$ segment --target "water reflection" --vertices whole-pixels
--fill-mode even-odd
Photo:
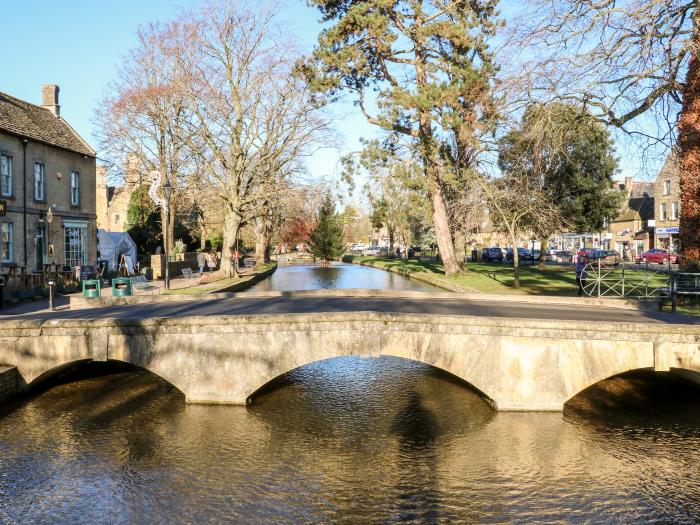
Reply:
[[[634,420],[616,413],[592,417],[574,413],[495,413],[478,395],[453,378],[425,365],[394,358],[338,358],[294,370],[274,389],[259,396],[252,408],[186,405],[178,391],[146,372],[121,372],[57,386],[3,413],[0,423],[0,523],[397,523],[597,522],[602,523],[663,522],[692,523],[700,521],[700,415],[696,404],[684,406],[681,420],[656,420],[640,411]]]
[[[327,267],[322,267],[318,265],[300,265],[279,267],[271,277],[264,280],[251,288],[251,291],[282,291],[328,289],[347,289],[352,288],[421,291],[445,291],[400,275],[373,268],[349,264],[333,263]]]

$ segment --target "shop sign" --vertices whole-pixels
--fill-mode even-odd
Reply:
[[[7,209],[7,201],[3,200],[0,200],[0,216],[2,216],[6,215]]]
[[[678,234],[679,232],[679,227],[668,227],[666,228],[657,228],[656,231],[657,234]]]

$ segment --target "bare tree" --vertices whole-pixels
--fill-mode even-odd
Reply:
[[[537,57],[531,66],[532,90],[537,97],[547,94],[566,99],[574,99],[605,122],[617,127],[634,137],[639,137],[677,147],[681,170],[681,245],[687,259],[700,259],[700,66],[698,54],[700,47],[700,15],[695,1],[665,0],[531,0],[534,7],[528,14],[536,23],[527,27],[525,42],[533,48],[531,54]]]
[[[119,73],[119,79],[109,86],[109,92],[99,104],[95,117],[98,139],[104,156],[114,159],[136,159],[142,172],[159,171],[162,182],[169,181],[175,189],[171,205],[170,224],[166,225],[165,210],[161,210],[163,233],[168,229],[169,248],[172,253],[175,211],[188,200],[179,189],[188,184],[193,171],[191,152],[187,146],[190,114],[178,81],[176,68],[171,53],[175,37],[174,26],[153,24],[137,30],[137,45],[123,60]]]
[[[241,0],[229,1],[213,0],[202,4],[200,9],[186,13],[180,20],[180,46],[178,50],[178,63],[192,113],[192,144],[201,148],[200,153],[206,168],[203,184],[223,203],[224,213],[222,268],[228,275],[233,275],[236,267],[233,255],[241,227],[260,216],[265,207],[260,205],[260,197],[272,194],[284,178],[295,172],[292,166],[300,157],[308,154],[316,142],[327,130],[327,123],[305,85],[294,73],[294,65],[298,58],[289,35],[282,34],[275,26],[271,6],[249,4]]]

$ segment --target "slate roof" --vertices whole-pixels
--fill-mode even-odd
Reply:
[[[52,112],[45,108],[21,100],[0,92],[0,130],[79,153],[84,155],[95,156],[96,152],[61,118],[54,116]]]
[[[641,219],[642,220],[646,221],[654,218],[654,197],[634,197],[629,199],[627,207],[613,222],[617,222]]]

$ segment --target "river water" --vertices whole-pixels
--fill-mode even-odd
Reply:
[[[463,383],[428,366],[390,357],[372,359],[345,357],[309,365],[289,374],[249,407],[186,405],[179,391],[146,371],[125,371],[71,380],[6,409],[0,420],[0,523],[219,523],[258,524],[517,523],[697,523],[700,519],[700,417],[697,400],[674,411],[629,410],[592,418],[565,413],[497,413]]]
[[[271,277],[262,281],[250,289],[250,291],[282,291],[328,289],[346,289],[355,288],[412,291],[447,291],[442,289],[410,279],[401,275],[374,268],[356,265],[340,263],[331,263],[327,268],[319,265],[302,265],[280,266]]]

